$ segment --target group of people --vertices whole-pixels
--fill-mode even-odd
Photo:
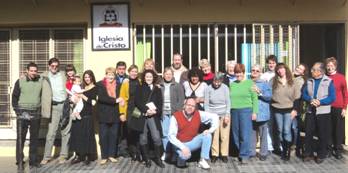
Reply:
[[[299,64],[292,73],[286,64],[277,62],[277,57],[270,55],[267,59],[267,69],[263,74],[261,65],[252,65],[250,76],[246,76],[245,65],[230,60],[226,64],[225,73],[219,72],[213,73],[209,61],[203,58],[199,63],[199,67],[188,69],[183,65],[183,56],[177,53],[173,55],[172,66],[165,68],[161,77],[157,73],[153,59],[146,59],[141,71],[135,64],[128,67],[124,61],[117,62],[116,67],[106,67],[104,78],[97,82],[92,70],[86,70],[81,77],[77,75],[73,65],[67,65],[64,71],[59,69],[60,63],[58,58],[51,58],[48,63],[49,71],[38,75],[38,65],[31,63],[27,65],[26,74],[16,82],[12,95],[12,105],[18,117],[28,114],[30,118],[18,118],[17,125],[18,132],[16,152],[17,165],[23,167],[23,148],[26,134],[30,126],[29,165],[35,167],[47,164],[52,158],[52,149],[58,129],[61,135],[61,148],[58,163],[66,163],[70,151],[76,153],[70,164],[83,162],[87,165],[98,158],[94,128],[98,128],[99,142],[101,154],[100,164],[104,165],[108,162],[117,162],[117,156],[129,156],[132,161],[140,161],[147,167],[151,167],[152,161],[161,168],[165,167],[164,162],[172,163],[181,168],[186,167],[186,161],[190,159],[198,159],[198,166],[204,169],[210,169],[209,159],[212,165],[219,159],[227,164],[231,149],[237,154],[240,164],[247,164],[250,158],[257,157],[263,162],[272,153],[279,154],[282,160],[289,161],[292,146],[296,145],[296,155],[306,161],[314,159],[318,163],[322,163],[326,157],[332,154],[338,159],[342,159],[342,146],[344,139],[344,119],[348,102],[347,87],[345,77],[336,71],[337,63],[335,57],[327,58],[325,63],[317,62],[310,68],[311,76],[307,74],[309,70],[305,64]],[[37,158],[38,136],[41,118],[49,118],[49,122],[43,159],[39,163]],[[301,131],[305,132],[304,141],[300,136]],[[258,141],[260,147],[257,155],[256,148]],[[317,140],[312,137],[317,135]]]

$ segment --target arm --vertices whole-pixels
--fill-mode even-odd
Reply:
[[[18,107],[18,103],[20,95],[21,90],[20,92],[19,80],[17,80],[14,87],[12,94],[12,106],[15,112],[17,113]]]
[[[268,84],[270,83],[265,83],[267,82],[263,83],[264,84],[264,88],[260,88],[261,90],[261,92],[262,94],[258,96],[259,99],[264,101],[266,102],[270,102],[272,98],[272,89],[270,85]]]
[[[230,100],[229,87],[228,89],[227,85],[223,85],[227,87],[223,87],[225,88],[225,99],[226,103],[225,101],[226,107],[226,116],[229,117],[230,117],[231,102]]]
[[[177,139],[178,125],[176,120],[174,116],[171,116],[170,121],[169,130],[168,137],[169,135],[169,140],[171,143],[172,144],[182,150],[183,149],[186,147],[182,142]]]
[[[259,112],[258,103],[258,98],[257,93],[253,91],[250,89],[252,102],[252,106],[253,114],[257,114]]]
[[[309,95],[307,88],[307,87],[306,83],[302,89],[302,96],[303,100],[306,100],[304,101],[310,102],[313,98],[310,96]]]
[[[179,107],[178,110],[179,108],[179,110],[183,108],[185,97],[184,89],[182,85],[178,84],[180,85],[177,85],[177,87],[178,91],[177,89],[178,98],[177,96],[178,100],[177,99]]]
[[[327,97],[323,99],[319,100],[320,101],[320,105],[329,105],[335,101],[336,97],[334,85],[332,80],[329,85],[329,88],[328,97]]]
[[[347,83],[345,78],[343,75],[342,79],[343,78],[341,82],[341,87],[344,104],[344,106],[343,110],[347,110],[346,109],[348,102],[348,96],[347,87]]]
[[[122,114],[126,116],[127,116],[128,103],[129,97],[129,82],[124,82],[121,86],[120,93],[120,97],[124,99],[125,102],[123,106],[120,105],[119,108],[120,114]]]
[[[135,95],[136,97],[134,101],[135,105],[139,110],[141,112],[145,114],[147,112],[148,108],[145,104],[146,104],[144,100],[148,98],[144,98],[144,91],[143,86],[139,85],[138,85],[136,89],[136,93]]]
[[[211,123],[211,127],[208,130],[209,133],[212,133],[218,128],[219,124],[219,119],[218,115],[214,113],[210,113],[205,111],[199,111],[201,119],[201,121],[203,124],[207,124]]]
[[[117,101],[116,103],[116,98],[113,98],[108,95],[105,87],[100,85],[103,85],[101,84],[97,86],[98,92],[98,102],[105,104],[112,105],[116,105]]]
[[[211,87],[207,87],[206,89],[205,87],[204,96],[204,109],[205,111],[210,112],[209,107],[209,88]]]

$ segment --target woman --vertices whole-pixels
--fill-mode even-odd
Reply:
[[[297,94],[297,90],[293,80],[292,75],[287,65],[283,63],[276,64],[275,73],[275,77],[273,78],[272,91],[273,92],[272,97],[272,101],[271,105],[277,125],[278,137],[282,147],[281,159],[287,162],[290,158],[290,146],[292,141],[291,128],[291,123],[293,119],[297,116],[297,112],[294,108],[294,101],[300,97]]]
[[[136,88],[140,86],[140,82],[138,78],[138,67],[135,65],[131,65],[128,69],[129,76],[129,80],[124,80],[122,86],[121,84],[120,97],[124,99],[125,103],[123,106],[120,106],[120,118],[126,120],[127,120],[128,125],[127,123],[128,130],[127,128],[128,135],[127,133],[127,139],[129,147],[129,151],[131,156],[132,161],[141,161],[139,147],[139,137],[140,133],[143,129],[139,128],[139,122],[138,118],[134,118],[133,116],[133,112],[135,108],[135,100]]]
[[[165,153],[163,155],[161,159],[161,160],[165,160],[166,158],[166,153],[168,150],[169,144],[169,140],[168,138],[170,119],[174,112],[181,110],[183,106],[185,97],[184,95],[184,91],[181,85],[176,82],[175,81],[174,76],[174,72],[170,67],[166,67],[164,70],[163,75],[163,80],[161,83],[161,87],[163,98],[163,109],[161,122],[163,135],[162,140]]]
[[[211,65],[209,61],[206,59],[201,59],[199,63],[200,67],[200,68],[203,72],[204,76],[203,77],[203,81],[207,83],[207,85],[208,85],[212,84],[214,76],[214,72],[213,74],[211,70]]]
[[[185,97],[192,97],[196,98],[196,102],[199,110],[203,110],[204,94],[205,89],[207,86],[208,85],[204,82],[203,81],[203,73],[200,69],[196,68],[192,68],[188,73],[188,77],[189,81],[185,81],[183,84],[184,89],[185,93]]]
[[[143,159],[147,168],[151,167],[151,161],[149,158],[148,149],[149,151],[148,144],[148,136],[150,131],[151,137],[154,144],[155,159],[154,160],[157,165],[162,168],[165,167],[161,160],[160,161],[162,147],[161,134],[161,127],[160,122],[162,110],[163,100],[161,91],[153,81],[157,81],[158,77],[154,70],[145,70],[142,75],[141,79],[142,85],[137,87],[136,92],[137,99],[135,99],[135,104],[142,114],[140,118],[142,121],[141,128],[143,128],[142,132],[141,132],[139,141],[141,149]]]
[[[234,70],[236,77],[236,81],[231,84],[230,87],[231,112],[232,122],[232,133],[235,145],[239,151],[239,156],[241,164],[245,164],[249,158],[251,153],[250,152],[251,144],[252,124],[252,120],[256,120],[256,115],[258,112],[258,98],[256,92],[254,92],[252,88],[254,84],[252,80],[246,79],[245,74],[245,65],[237,63]]]
[[[236,61],[230,60],[232,61],[227,61],[226,66],[226,74],[225,72],[223,83],[229,87],[230,84],[236,80],[236,78],[234,74],[234,68],[236,64]]]
[[[70,147],[76,154],[76,158],[70,163],[74,164],[83,161],[87,165],[92,161],[93,161],[97,158],[97,154],[96,143],[94,132],[93,111],[93,107],[96,103],[97,88],[95,86],[95,82],[96,84],[94,73],[90,70],[86,70],[83,75],[83,82],[84,90],[83,94],[80,94],[79,97],[82,98],[84,106],[80,114],[82,119],[80,120],[73,121],[71,129]]]
[[[221,159],[224,163],[228,163],[229,142],[230,130],[230,106],[229,89],[226,85],[222,83],[225,76],[221,73],[216,73],[213,80],[212,84],[206,88],[204,96],[205,96],[204,107],[205,111],[215,113],[219,116],[220,121],[219,126],[215,131],[213,137],[212,145],[211,150],[211,163],[215,163],[221,152]]]
[[[116,151],[115,152],[116,147],[118,130],[119,124],[119,104],[123,105],[123,98],[118,98],[120,86],[116,84],[115,75],[115,68],[110,67],[105,70],[105,75],[104,79],[100,81],[96,84],[97,88],[97,93],[98,97],[97,104],[97,112],[98,116],[97,117],[99,124],[99,134],[101,154],[101,159],[100,164],[105,164],[108,160],[112,162],[117,162],[117,159],[114,158]]]
[[[308,77],[308,68],[305,64],[301,63],[302,64],[297,65],[293,74],[294,76],[294,83],[296,90],[298,99],[296,99],[294,103],[294,107],[296,110],[298,114],[292,121],[292,126],[291,124],[293,137],[293,142],[296,146],[296,155],[297,157],[301,157],[301,151],[303,146],[302,146],[300,138],[300,131],[304,129],[299,128],[304,126],[304,123],[301,118],[302,118],[302,114],[304,113],[303,106],[304,106],[304,102],[301,98],[301,94],[303,86]]]

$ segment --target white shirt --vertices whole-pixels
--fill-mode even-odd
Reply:
[[[201,119],[201,123],[206,124],[207,124],[211,123],[211,127],[207,130],[210,134],[212,133],[218,128],[219,124],[219,118],[217,114],[213,113],[205,112],[203,111],[199,111],[200,119]],[[169,135],[169,140],[172,144],[181,149],[182,149],[186,147],[184,143],[183,143],[177,139],[178,128],[178,124],[175,117],[173,116],[171,116],[170,121],[169,130],[168,137]],[[192,118],[188,120],[191,121]]]

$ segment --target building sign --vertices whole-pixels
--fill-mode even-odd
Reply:
[[[105,4],[92,4],[91,10],[92,12],[92,50],[125,50],[130,49],[130,40],[129,17],[129,3],[111,3]]]

